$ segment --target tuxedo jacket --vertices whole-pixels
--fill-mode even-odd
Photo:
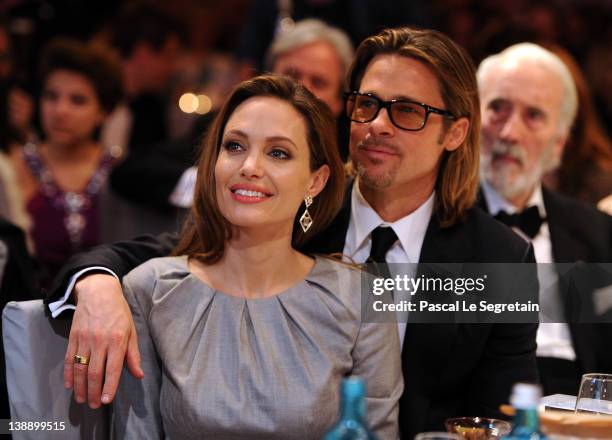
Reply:
[[[537,324],[419,324],[407,325],[402,354],[405,388],[400,405],[400,427],[403,438],[410,439],[418,432],[429,430],[444,430],[443,422],[447,417],[472,415],[502,417],[498,405],[508,401],[512,385],[517,382],[537,382],[537,373],[535,357]],[[430,221],[422,247],[420,261],[436,263],[484,262],[499,263],[535,262],[533,251],[529,244],[478,208],[468,210],[463,220],[452,226],[443,228],[434,214]],[[158,237],[148,236],[135,240],[97,248],[84,254],[74,256],[60,274],[48,299],[57,298],[62,294],[70,276],[83,268],[95,265],[108,267],[121,277],[136,265],[150,258],[168,255],[177,238],[169,233]],[[351,186],[349,185],[341,212],[330,225],[307,245],[305,252],[327,253],[342,252],[350,217]]]
[[[612,263],[612,217],[579,201],[549,190],[543,187],[542,192],[544,205],[546,210],[546,219],[549,228],[554,263]],[[612,353],[609,342],[612,338],[612,324],[577,323],[571,315],[577,309],[591,306],[592,302],[583,297],[580,301],[575,297],[578,293],[561,278],[560,283],[561,299],[565,309],[565,315],[568,320],[573,346],[577,356],[577,364],[581,374],[589,372],[601,372],[612,373]],[[482,193],[479,198],[479,205],[488,212],[488,207]]]

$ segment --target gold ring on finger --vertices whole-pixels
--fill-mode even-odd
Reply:
[[[74,355],[74,362],[75,364],[88,365],[89,363],[89,358],[88,356]]]

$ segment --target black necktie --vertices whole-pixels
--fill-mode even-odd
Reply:
[[[517,227],[524,233],[531,238],[534,238],[537,234],[545,220],[541,217],[537,206],[532,206],[519,213],[509,214],[505,211],[501,211],[494,217],[498,220],[510,227]]]
[[[385,263],[386,261],[386,254],[393,244],[399,239],[391,227],[385,227],[379,226],[373,230],[371,234],[372,244],[369,258],[366,262]]]

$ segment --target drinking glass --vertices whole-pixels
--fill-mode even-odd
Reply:
[[[445,425],[448,432],[460,434],[463,440],[491,440],[498,439],[509,433],[511,429],[511,424],[505,421],[496,419],[477,417],[457,417],[445,420]]]
[[[612,374],[591,373],[583,375],[578,395],[576,400],[575,413],[592,413],[612,416]]]

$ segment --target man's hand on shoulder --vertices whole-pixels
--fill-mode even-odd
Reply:
[[[73,295],[77,305],[74,314],[64,366],[64,374],[65,388],[74,388],[75,400],[79,403],[88,402],[91,408],[98,408],[102,403],[109,404],[114,398],[122,371],[123,363],[126,358],[129,371],[136,378],[145,377],[140,365],[140,356],[135,328],[130,309],[123,295],[121,284],[113,275],[95,273],[83,277],[76,283]],[[74,362],[75,355],[88,357],[89,361],[88,366]]]

